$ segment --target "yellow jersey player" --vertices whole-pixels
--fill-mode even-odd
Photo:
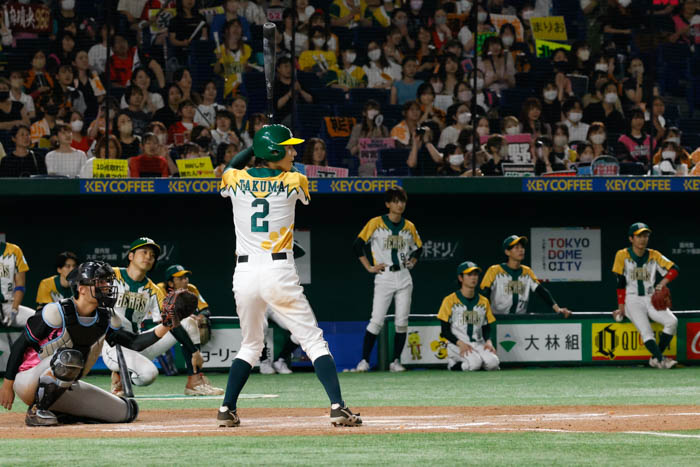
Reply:
[[[196,313],[190,316],[197,326],[198,341],[194,336],[190,335],[195,346],[198,350],[209,341],[211,331],[209,319],[210,315],[209,306],[196,286],[190,283],[191,271],[186,269],[181,265],[176,265],[169,266],[165,271],[166,282],[159,283],[158,287],[162,289],[165,295],[173,290],[185,289],[192,293],[196,296],[198,301]],[[185,390],[185,395],[221,395],[225,392],[221,388],[213,387],[206,376],[202,372],[194,373],[191,363],[187,365],[188,375],[188,380]],[[185,326],[189,326],[186,322]]]
[[[526,313],[530,297],[530,292],[534,292],[542,298],[556,313],[561,314],[565,317],[569,317],[571,313],[567,308],[560,307],[554,300],[551,294],[538,280],[531,268],[522,264],[525,254],[524,244],[528,241],[527,237],[512,235],[503,240],[503,248],[508,262],[489,267],[484,276],[481,283],[482,294],[489,298],[493,312],[497,314],[521,314]]]
[[[495,321],[488,298],[475,292],[481,270],[474,262],[465,261],[457,267],[458,290],[444,298],[437,316],[441,323],[441,336],[448,341],[448,370],[476,371],[480,369],[491,370],[498,370],[500,363],[490,337],[491,329],[490,325]]]
[[[21,305],[26,289],[26,273],[29,269],[27,262],[20,247],[12,243],[0,242],[0,324],[6,327],[24,327],[28,319],[34,314],[34,310]]]
[[[140,237],[131,243],[127,258],[128,262],[127,268],[114,268],[115,278],[114,284],[117,288],[117,299],[114,310],[129,331],[136,333],[141,332],[144,319],[151,317],[157,324],[161,319],[160,312],[162,302],[165,296],[162,290],[146,276],[152,270],[160,253],[160,247],[149,237]],[[193,319],[188,318],[181,321],[181,326],[168,333],[154,344],[139,352],[123,349],[124,356],[133,383],[138,386],[150,385],[158,375],[158,369],[152,361],[169,349],[177,342],[181,343],[186,362],[190,362],[195,370],[201,368],[203,361],[201,354],[193,342],[193,338],[199,339],[199,332]],[[118,362],[115,347],[105,344],[102,350],[102,357],[105,364],[112,372],[112,392],[117,395],[123,395]],[[209,391],[201,391],[201,394],[209,395]]]
[[[56,269],[58,274],[44,279],[40,282],[37,293],[36,302],[36,308],[39,312],[46,304],[57,302],[67,298],[72,298],[72,293],[71,288],[67,278],[71,271],[77,267],[78,263],[78,259],[76,254],[70,251],[66,251],[59,254],[56,259]]]
[[[656,310],[650,301],[655,289],[661,289],[678,276],[679,268],[658,251],[647,248],[651,231],[645,223],[637,222],[630,226],[628,232],[630,247],[619,250],[616,254],[612,270],[617,278],[618,309],[614,313],[615,319],[621,321],[624,316],[628,317],[638,330],[643,341],[652,356],[649,362],[650,367],[664,369],[671,368],[678,362],[662,356],[676,333],[678,320],[670,310]],[[657,345],[650,323],[650,319],[664,326]]]
[[[359,414],[352,413],[343,402],[335,363],[300,283],[293,256],[293,236],[295,221],[295,207],[297,200],[307,205],[310,200],[308,180],[304,175],[291,171],[296,153],[294,146],[304,141],[293,137],[290,130],[282,125],[268,125],[255,132],[253,146],[236,155],[224,172],[220,187],[222,196],[230,198],[232,204],[236,241],[236,265],[233,278],[233,290],[242,333],[241,347],[231,365],[224,401],[217,415],[218,426],[232,427],[241,424],[236,409],[238,397],[253,368],[259,360],[263,348],[266,308],[272,307],[309,357],[331,403],[330,418],[333,425],[356,426],[362,423]],[[254,167],[245,170],[246,163],[255,155]]]
[[[370,355],[378,335],[383,327],[385,317],[393,299],[395,308],[395,325],[394,354],[389,370],[393,372],[405,371],[399,360],[406,340],[412,296],[413,285],[410,270],[415,266],[422,251],[422,242],[413,223],[402,217],[406,208],[407,194],[402,187],[387,190],[385,194],[385,205],[389,211],[387,215],[375,217],[368,222],[358,236],[353,247],[356,255],[363,266],[371,274],[375,274],[372,314],[363,339],[362,359],[354,370],[361,372],[368,371]],[[372,261],[368,260],[366,250],[369,245]]]

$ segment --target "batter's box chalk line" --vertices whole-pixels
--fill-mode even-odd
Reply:
[[[135,399],[146,401],[176,400],[188,400],[192,401],[199,400],[221,400],[225,397],[223,395],[201,396],[188,396],[176,394],[157,394],[153,395],[135,396]],[[280,397],[276,394],[241,394],[238,399],[270,399]]]

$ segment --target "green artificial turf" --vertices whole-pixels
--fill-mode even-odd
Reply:
[[[700,405],[700,366],[661,371],[644,367],[529,368],[474,373],[450,372],[443,370],[416,370],[403,373],[376,372],[362,373],[343,373],[339,375],[344,398],[350,406],[433,406],[538,405],[612,405],[629,404]],[[272,399],[247,399],[240,402],[239,407],[324,407],[328,406],[326,394],[313,372],[303,372],[290,375],[266,375],[252,374],[242,394],[275,394],[280,397]],[[134,387],[136,396],[175,394],[183,395],[185,376],[168,377],[161,375],[150,387]],[[176,401],[140,401],[141,409],[202,408],[219,406],[219,400],[190,398]],[[209,373],[212,384],[222,388],[226,387],[227,373]],[[90,376],[85,380],[109,390],[109,378],[105,376]]]
[[[590,465],[697,465],[697,449],[700,439],[698,433],[687,435],[695,437],[673,438],[638,434],[542,433],[527,432],[498,434],[452,433],[286,437],[221,437],[121,439],[41,440],[0,441],[0,461],[3,466],[52,465],[88,466],[97,465],[131,466],[170,465],[336,465],[360,464],[367,465]]]

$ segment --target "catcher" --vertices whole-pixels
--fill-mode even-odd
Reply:
[[[119,344],[136,352],[150,346],[179,324],[179,317],[173,314],[175,307],[166,305],[162,323],[149,332],[134,334],[124,329],[122,320],[111,309],[117,300],[117,290],[114,284],[114,272],[109,264],[99,261],[89,261],[74,269],[68,279],[74,296],[46,305],[28,320],[24,332],[13,344],[3,384],[0,390],[0,404],[10,411],[16,394],[29,406],[25,420],[27,426],[54,426],[61,422],[86,422],[129,423],[138,417],[138,406],[135,400],[115,396],[104,390],[81,380],[90,370],[99,356],[105,339],[110,345]],[[174,296],[165,300],[174,303],[179,299]]]
[[[652,355],[648,363],[651,367],[663,369],[672,368],[677,362],[662,355],[669,345],[676,333],[678,320],[670,311],[671,303],[670,292],[666,285],[679,275],[678,267],[658,251],[647,248],[651,231],[645,223],[637,222],[629,227],[628,233],[631,246],[617,251],[612,271],[617,275],[617,289],[618,309],[613,312],[614,319],[620,323],[626,315],[638,330],[645,346]],[[650,320],[663,324],[664,327],[657,344],[654,333],[651,327]]]
[[[210,313],[209,306],[196,286],[190,283],[190,277],[192,272],[186,269],[181,265],[176,264],[167,268],[165,272],[165,281],[157,284],[166,295],[174,290],[186,290],[197,296],[197,306],[195,311],[192,315],[192,319],[196,322],[199,333],[199,343],[195,342],[195,347],[200,351],[202,346],[208,343],[211,337],[211,332]],[[223,389],[211,386],[208,382],[206,377],[201,373],[195,373],[190,361],[186,361],[188,373],[188,381],[185,390],[185,395],[221,395],[225,392]],[[193,394],[196,392],[205,392],[208,394]]]

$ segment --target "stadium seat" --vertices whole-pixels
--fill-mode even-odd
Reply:
[[[323,120],[323,116],[331,114],[331,110],[330,106],[319,104],[313,104],[299,103],[297,109],[296,128],[301,130],[301,138],[306,139],[319,136]]]
[[[377,163],[377,171],[378,175],[389,176],[406,176],[411,175],[410,168],[406,165],[406,161],[410,152],[409,149],[399,148],[401,149],[385,149],[380,151]]]
[[[327,105],[342,105],[348,102],[345,93],[342,89],[327,87],[315,90],[314,94],[314,98],[315,102],[320,104]]]
[[[387,127],[389,131],[396,125],[402,121],[404,117],[402,112],[403,108],[401,105],[388,105],[383,107],[382,105],[381,112],[384,117],[383,125]]]
[[[297,79],[302,87],[303,88],[308,91],[313,95],[317,89],[325,88],[325,84],[322,83],[318,76],[314,73],[300,71],[296,71]]]
[[[363,104],[359,103],[345,103],[343,104],[334,106],[335,108],[335,115],[345,117],[354,117],[359,120],[362,118],[362,114]]]
[[[389,104],[390,92],[384,89],[360,88],[350,89],[349,95],[351,104],[362,104],[362,105],[370,99],[375,100],[383,107]]]
[[[249,42],[252,48],[253,52],[262,52],[263,42],[263,30],[261,25],[250,24],[251,38]]]
[[[620,175],[644,175],[648,172],[647,167],[643,164],[639,162],[624,162],[620,164]]]
[[[190,70],[193,82],[192,86],[194,90],[198,90],[202,88],[205,82],[211,79],[215,76],[212,72],[212,66],[216,61],[216,57],[214,53],[215,46],[215,42],[210,40],[203,41],[192,41],[190,51]]]
[[[243,86],[245,90],[245,94],[248,99],[248,114],[261,112],[265,112],[267,100],[266,95],[265,80],[264,73],[255,71],[257,72],[247,72],[243,73]]]

